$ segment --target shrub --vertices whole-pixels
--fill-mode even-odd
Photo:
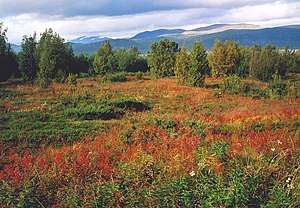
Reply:
[[[125,114],[127,110],[131,109],[135,109],[137,111],[143,111],[151,108],[144,102],[129,98],[124,98],[122,99],[121,99],[104,100],[96,104],[90,105],[81,105],[74,108],[70,108],[66,109],[63,113],[66,117],[73,117],[78,118],[84,120],[95,120],[93,119],[108,120],[118,118]]]
[[[66,73],[64,72],[60,69],[59,69],[55,77],[56,78],[54,78],[56,83],[64,83],[65,82],[67,77],[66,78]]]
[[[247,93],[246,96],[250,96],[256,99],[265,98],[269,97],[268,92],[265,90],[263,90],[258,88],[254,88],[250,90],[251,91]]]
[[[77,84],[77,75],[76,75],[69,73],[68,77],[67,78],[67,83],[71,86],[75,87]]]
[[[287,95],[288,91],[287,85],[285,83],[282,79],[281,76],[275,75],[272,76],[273,79],[270,81],[269,86],[268,88],[270,97],[276,98],[280,98]]]
[[[40,66],[40,70],[38,72],[37,77],[37,81],[40,87],[45,88],[47,88],[51,83],[51,74],[53,70],[54,67],[51,65],[53,65],[52,60],[49,61],[42,59],[39,66]]]
[[[118,108],[115,108],[110,106],[106,106],[102,104],[98,105],[79,106],[78,108],[70,109],[65,110],[64,114],[68,117],[70,116],[78,118],[84,120],[93,120],[97,119],[104,120],[108,120],[117,118],[121,116],[125,113],[122,109]]]
[[[143,80],[144,79],[143,74],[143,73],[139,71],[139,72],[136,73],[136,79],[139,80]]]
[[[106,76],[105,76],[104,80],[106,81],[115,82],[123,82],[127,81],[127,79],[125,75],[125,73],[121,72],[122,73],[110,74]]]
[[[295,81],[297,82],[292,82],[288,84],[288,96],[293,97],[300,98],[300,82],[299,82]]]
[[[234,94],[238,94],[244,92],[246,88],[241,79],[242,78],[238,77],[239,76],[235,74],[224,78],[223,81],[223,91],[225,91]]]

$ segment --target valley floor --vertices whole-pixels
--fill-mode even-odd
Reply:
[[[65,84],[53,84],[47,89],[42,89],[34,85],[24,84],[1,84],[0,93],[0,207],[246,207],[297,207],[300,203],[300,130],[300,100],[292,96],[279,99],[266,98],[260,94],[233,94],[221,92],[218,88],[220,80],[211,78],[205,79],[206,87],[200,88],[181,86],[173,78],[136,80],[132,75],[127,82],[117,83],[106,82],[99,78],[87,78],[79,79],[76,87]],[[258,91],[266,88],[266,84],[247,79],[247,83]]]

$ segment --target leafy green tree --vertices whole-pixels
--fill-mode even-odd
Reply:
[[[190,85],[195,86],[203,86],[204,82],[205,75],[206,75],[210,74],[210,70],[208,62],[207,55],[206,51],[201,42],[195,42],[192,48],[190,55],[190,61],[189,80]]]
[[[115,51],[114,56],[115,54],[115,58],[117,65],[118,72],[119,71],[126,71],[128,68],[130,64],[131,58],[129,52],[128,52],[123,48],[119,48],[119,49]]]
[[[226,75],[230,75],[235,74],[239,65],[239,50],[238,43],[235,41],[230,40],[226,40],[223,46],[224,47],[225,57],[224,70]]]
[[[40,55],[39,62],[39,70],[37,76],[37,80],[40,87],[47,88],[51,83],[51,81],[53,74],[55,66],[55,60],[52,59],[51,55],[49,50],[44,50],[46,51],[41,51],[39,55]]]
[[[23,36],[21,47],[22,49],[20,53],[19,54],[19,66],[22,77],[26,80],[34,80],[36,77],[38,69],[38,61],[36,51],[37,45],[36,34],[35,32],[32,36],[26,37],[28,36]]]
[[[211,67],[212,71],[212,76],[217,77],[223,77],[235,73],[238,67],[239,63],[239,54],[237,42],[229,40],[226,40],[224,44],[219,40],[216,40],[216,41],[209,54],[208,53],[209,66]]]
[[[251,51],[249,47],[247,46],[241,46],[243,47],[239,47],[239,57],[240,57],[239,61],[239,65],[236,72],[239,77],[244,78],[248,77],[249,75],[250,65],[251,55]]]
[[[251,72],[253,77],[263,81],[267,81],[272,79],[273,75],[276,74],[281,76],[284,77],[286,73],[286,70],[285,61],[279,51],[275,46],[268,44],[261,49],[257,48],[257,47],[253,49],[252,53],[250,66],[251,68]]]
[[[150,71],[152,75],[158,78],[172,76],[174,75],[174,69],[176,57],[176,53],[178,52],[178,45],[179,44],[174,41],[169,41],[168,39],[164,39],[159,42],[154,42],[151,46],[151,50],[148,59],[148,66],[150,67]]]
[[[11,45],[7,43],[7,39],[6,35],[7,31],[7,28],[4,29],[3,27],[3,23],[0,23],[0,81],[4,81],[8,80],[11,75],[17,72],[18,67],[17,63],[16,56],[13,52],[10,46]]]
[[[256,73],[256,68],[259,67],[260,63],[260,57],[261,47],[257,44],[253,46],[250,50],[251,56],[249,66],[249,77],[251,78],[255,78],[256,76],[255,71]]]
[[[292,62],[289,69],[289,72],[300,73],[300,50],[298,49],[297,51],[293,51],[292,56]]]
[[[131,56],[136,57],[137,57],[141,54],[140,53],[137,47],[135,46],[131,46],[128,50],[128,52]]]
[[[208,57],[209,65],[212,70],[212,76],[215,77],[221,77],[225,75],[223,68],[224,62],[225,64],[224,50],[222,42],[220,40],[216,40],[213,46],[208,55]]]
[[[147,57],[143,56],[138,56],[136,60],[136,61],[133,66],[130,67],[128,71],[131,72],[145,72],[149,71],[149,67],[147,61]]]
[[[114,55],[116,63],[116,68],[120,71],[134,72],[139,71],[140,63],[141,60],[139,56],[140,56],[140,52],[139,52],[137,47],[135,46],[131,46],[127,51],[123,48],[119,48],[119,49],[115,51]]]
[[[188,51],[187,47],[184,45],[183,45],[176,57],[176,59],[174,71],[175,75],[178,80],[180,84],[184,84],[185,85],[189,84],[189,76],[188,76],[190,68],[190,63]]]
[[[88,73],[90,76],[94,76],[96,74],[94,68],[94,63],[93,65],[94,61],[95,53],[93,54],[87,54],[83,55],[86,57],[86,60],[88,64]]]
[[[78,55],[80,56],[74,56],[72,62],[72,66],[70,72],[74,74],[77,74],[82,72],[87,73],[89,68],[89,61],[87,56],[83,54]]]
[[[50,28],[45,30],[41,35],[36,51],[37,51],[38,63],[39,68],[38,75],[38,81],[41,87],[47,87],[50,83],[51,79],[55,77],[56,73],[60,70],[64,72],[70,72],[71,70],[72,62],[74,57],[72,49],[68,44],[64,43],[64,39],[62,38]]]
[[[209,69],[206,51],[202,44],[199,42],[195,42],[189,55],[188,50],[185,45],[182,47],[176,58],[175,69],[175,74],[180,83],[185,85],[194,86],[203,86],[204,82],[205,74],[209,74]]]
[[[287,72],[292,73],[300,73],[300,50],[291,50],[287,46],[282,54],[282,59],[284,62],[284,67],[285,67]]]
[[[101,75],[105,75],[106,73],[113,72],[115,63],[114,54],[112,46],[111,46],[109,41],[106,41],[98,50],[94,58],[94,69],[96,73]]]
[[[131,46],[128,50],[129,55],[128,64],[127,68],[126,69],[127,72],[146,72],[148,69],[147,61],[146,57],[139,55],[141,54],[136,46]]]

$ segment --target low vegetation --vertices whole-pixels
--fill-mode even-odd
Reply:
[[[35,85],[5,86],[1,87],[1,130],[0,193],[2,207],[34,207],[43,205],[45,207],[149,207],[153,206],[168,207],[179,206],[191,207],[198,206],[203,207],[264,206],[268,207],[285,206],[296,207],[299,202],[299,103],[299,99],[284,94],[279,97],[267,96],[271,89],[275,89],[273,84],[269,87],[263,83],[239,80],[234,76],[223,89],[222,79],[205,79],[205,88],[193,88],[178,85],[175,79],[143,80],[134,80],[116,83],[99,81],[92,78],[79,79],[75,89],[67,84],[54,84],[46,90]],[[254,95],[254,86],[266,93],[267,97]],[[239,87],[247,84],[251,88],[248,94]],[[214,88],[217,82],[221,88]]]
[[[46,30],[39,42],[35,42],[35,35],[24,38],[24,47],[19,60],[19,74],[5,82],[0,82],[0,207],[210,207],[297,207],[300,203],[300,145],[299,52],[289,50],[281,51],[269,45],[263,47],[255,46],[251,48],[240,46],[229,39],[224,44],[217,40],[213,49],[207,54],[200,42],[196,42],[190,54],[184,46],[179,51],[177,42],[164,40],[153,44],[147,58],[141,56],[135,47],[115,51],[107,41],[90,60],[87,56],[74,57],[71,50],[53,30]],[[88,63],[89,69],[75,72],[72,63]],[[150,68],[149,72],[144,73],[141,67],[147,59]],[[6,30],[0,31],[1,37],[5,37]],[[24,48],[34,46],[33,52]],[[34,63],[36,67],[28,67],[28,63]],[[36,62],[26,62],[32,58]],[[8,72],[0,68],[1,73]]]

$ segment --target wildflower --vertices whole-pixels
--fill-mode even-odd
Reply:
[[[275,148],[271,148],[271,151],[274,152],[275,150]]]
[[[288,184],[287,187],[291,189],[294,189],[295,187],[295,186],[291,184],[292,185]]]
[[[188,174],[193,177],[194,175],[195,177],[195,172],[193,171],[192,171]]]
[[[286,183],[289,183],[291,180],[290,176],[286,181]]]
[[[281,144],[283,143],[279,140],[277,140],[278,145],[279,144]]]

